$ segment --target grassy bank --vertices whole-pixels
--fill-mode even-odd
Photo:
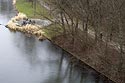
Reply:
[[[25,14],[30,18],[46,19],[48,20],[48,19],[52,20],[53,19],[51,15],[50,17],[49,10],[47,10],[43,5],[42,7],[38,1],[36,7],[36,12],[33,6],[32,2],[29,2],[25,0],[17,0],[16,3],[16,9],[20,12],[21,12]],[[44,35],[48,38],[50,39],[58,35],[62,32],[60,25],[52,23],[51,25],[47,26],[45,26],[47,27],[42,30],[46,33]],[[59,31],[61,32],[58,32]]]
[[[46,27],[42,29],[45,33],[43,34],[49,39],[51,39],[57,36],[62,34],[63,32],[63,31],[60,25],[58,24],[52,24],[48,26],[46,26]]]
[[[35,8],[33,6],[32,2],[29,2],[25,0],[17,0],[16,5],[17,10],[20,12],[24,13],[30,18],[42,18],[42,20],[45,16],[46,17],[50,18],[48,11],[49,13],[49,11],[38,3],[37,1],[36,5],[37,3],[36,7],[36,11]]]

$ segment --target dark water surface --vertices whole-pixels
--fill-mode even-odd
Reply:
[[[10,19],[15,14],[11,3],[13,2],[10,0],[0,0],[0,24],[2,24],[4,25],[0,25],[0,83],[109,83],[102,80],[104,80],[103,78],[98,76],[96,72],[91,70],[85,69],[84,68],[82,72],[79,68],[72,67],[70,63],[68,58],[66,58],[67,53],[64,52],[59,48],[53,45],[48,41],[47,40],[42,42],[41,42],[34,38],[29,38],[27,37],[23,34],[19,33],[15,33],[11,32],[6,28],[4,27]]]

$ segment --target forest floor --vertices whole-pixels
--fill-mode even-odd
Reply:
[[[91,66],[91,67],[107,77],[112,80],[116,82],[117,83],[124,83],[124,78],[125,73],[122,72],[122,73],[118,71],[120,58],[119,55],[120,55],[118,51],[111,46],[108,46],[107,50],[107,54],[103,54],[105,53],[105,43],[101,41],[98,41],[98,43],[94,43],[91,41],[95,41],[90,37],[90,38],[88,42],[83,44],[83,42],[81,47],[81,41],[79,41],[79,38],[78,40],[76,36],[75,39],[76,37],[75,41],[74,42],[75,44],[72,43],[72,38],[68,35],[67,37],[61,36],[56,37],[52,39],[52,42],[59,46],[65,50],[87,64],[87,65]],[[123,71],[125,71],[124,69]]]

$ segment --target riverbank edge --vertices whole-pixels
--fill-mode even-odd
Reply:
[[[107,75],[103,72],[101,72],[101,71],[97,69],[93,66],[90,64],[89,64],[84,60],[80,57],[73,53],[67,50],[63,47],[50,38],[45,35],[44,35],[47,39],[55,45],[66,51],[66,52],[70,54],[77,59],[86,64],[94,70],[98,72],[99,74],[104,75],[107,79],[112,80],[114,80],[116,83],[119,83],[119,81],[115,79],[115,81],[114,78]],[[19,12],[16,7],[16,2],[14,5],[13,3],[15,11],[17,11],[18,14]],[[17,0],[12,0],[15,1]]]

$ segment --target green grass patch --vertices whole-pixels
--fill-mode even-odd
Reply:
[[[25,14],[30,18],[34,18],[45,19],[50,20],[48,19],[52,20],[54,18],[50,16],[49,11],[50,10],[48,10],[43,6],[39,5],[41,4],[37,2],[36,11],[37,12],[33,12],[35,11],[33,6],[32,3],[33,2],[29,2],[25,0],[17,0],[16,5],[17,10],[20,12],[24,13]],[[46,26],[46,27],[42,29],[45,33],[44,35],[50,39],[57,36],[62,34],[63,30],[59,24],[52,24],[48,26]]]
[[[48,26],[44,28],[43,29],[44,33],[45,31],[44,35],[50,39],[57,36],[61,35],[63,32],[63,30],[60,25],[56,24],[52,24]]]
[[[20,12],[24,13],[25,14],[30,18],[40,18],[44,19],[42,18],[47,17],[51,19],[51,15],[50,17],[49,12],[45,7],[41,6],[39,2],[37,2],[36,8],[36,12],[33,6],[32,2],[28,2],[25,0],[17,0],[16,5],[17,10]]]

